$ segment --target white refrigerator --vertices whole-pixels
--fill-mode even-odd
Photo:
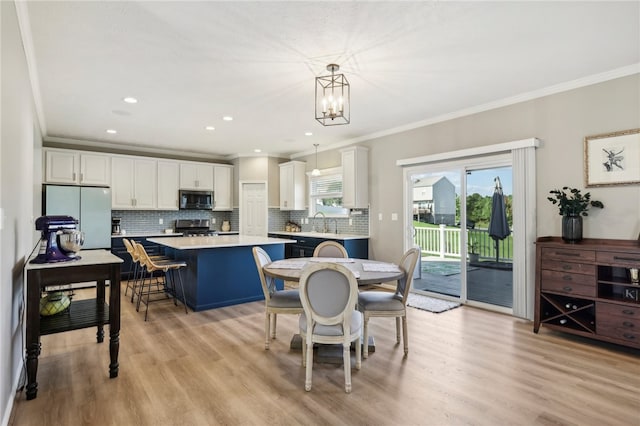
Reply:
[[[97,187],[62,185],[52,185],[44,184],[43,189],[43,215],[67,215],[79,220],[78,229],[84,233],[85,239],[82,249],[111,249],[111,191],[109,187]]]

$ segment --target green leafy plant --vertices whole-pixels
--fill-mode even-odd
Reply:
[[[468,248],[469,253],[472,253],[477,254],[478,252],[479,247],[479,243],[472,238],[469,238],[468,243]]]
[[[565,186],[561,190],[555,189],[548,192],[554,196],[547,198],[551,203],[558,206],[559,210],[559,214],[563,216],[568,215],[577,215],[588,216],[588,211],[590,207],[604,208],[603,202],[592,200],[589,192],[582,194],[581,190]]]

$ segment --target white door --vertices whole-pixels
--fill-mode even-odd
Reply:
[[[267,190],[266,183],[262,182],[241,182],[240,187],[240,197],[241,201],[239,214],[240,220],[240,235],[260,236],[267,237],[268,214],[267,201]]]

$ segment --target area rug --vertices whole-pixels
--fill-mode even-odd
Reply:
[[[459,274],[461,273],[460,262],[436,262],[422,261],[422,272],[425,273],[434,274],[444,276],[449,276]],[[467,271],[478,269],[474,267],[467,267]]]
[[[430,297],[413,293],[410,293],[407,300],[407,304],[408,306],[435,313],[439,313],[447,311],[455,308],[461,305],[458,303]]]

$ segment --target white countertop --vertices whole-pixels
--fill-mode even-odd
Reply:
[[[274,234],[287,236],[292,237],[309,237],[325,239],[338,240],[366,239],[370,236],[342,233],[331,233],[309,232],[297,232],[275,231],[270,231],[269,234]]]
[[[98,249],[93,250],[81,250],[77,253],[80,259],[62,262],[48,263],[41,263],[37,264],[33,263],[29,263],[38,253],[37,251],[31,256],[25,265],[25,270],[45,269],[91,265],[104,264],[120,263],[124,262],[121,258],[113,254],[108,250]]]
[[[219,236],[201,237],[165,237],[147,238],[147,241],[162,245],[179,250],[203,249],[229,247],[250,246],[274,244],[295,243],[295,240],[276,238],[262,237],[242,235],[217,235]]]

